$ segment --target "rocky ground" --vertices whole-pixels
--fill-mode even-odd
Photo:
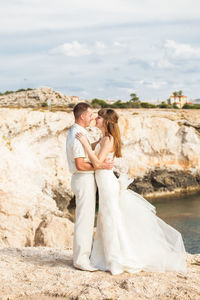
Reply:
[[[87,272],[74,269],[72,263],[72,255],[71,250],[60,250],[53,248],[46,248],[42,247],[34,248],[29,247],[25,248],[0,248],[0,299],[5,300],[29,300],[55,299],[54,296],[58,299],[93,299],[103,300],[114,299],[131,299],[140,299],[165,300],[178,299],[183,300],[185,299],[196,300],[200,299],[200,255],[191,255],[187,254],[188,274],[181,274],[174,272],[161,273],[145,272],[140,272],[136,274],[131,274],[125,273],[113,276],[108,272]]]

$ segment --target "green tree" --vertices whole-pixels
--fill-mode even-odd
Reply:
[[[183,109],[191,109],[192,107],[193,106],[187,103],[185,103],[182,108]]]
[[[137,97],[136,93],[131,93],[130,96],[131,97],[130,102],[133,102],[134,103],[139,101],[139,97]]]
[[[146,102],[141,102],[141,107],[144,108],[154,108],[157,107],[153,104]]]
[[[192,106],[196,109],[200,109],[200,104],[195,104]]]
[[[184,91],[180,90],[179,89],[178,96],[182,96],[183,94],[183,92]]]
[[[123,108],[123,104],[121,100],[116,100],[118,101],[115,101],[112,105],[113,108]]]
[[[131,93],[130,95],[131,99],[127,102],[127,108],[139,108],[141,107],[141,103],[138,96],[137,97],[136,93]]]
[[[173,108],[178,109],[179,108],[176,103],[173,103],[172,106]]]
[[[164,101],[162,101],[161,104],[158,105],[158,107],[163,108],[171,108],[171,105],[169,105]]]
[[[19,89],[15,91],[9,90],[8,90],[3,93],[0,92],[0,95],[6,95],[17,92],[25,91],[34,90],[32,88],[28,88],[26,89]]]
[[[108,103],[107,103],[103,100],[96,98],[92,100],[91,104],[93,108],[99,108],[99,107],[103,108],[110,107]]]
[[[178,95],[178,92],[174,91],[176,92],[173,92],[174,100],[176,103],[176,99]]]

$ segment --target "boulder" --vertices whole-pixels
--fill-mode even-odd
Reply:
[[[34,245],[37,246],[44,246],[58,248],[71,248],[73,244],[73,231],[74,227],[73,223],[69,220],[65,218],[61,218],[56,216],[46,216],[44,220],[40,223],[35,233]]]

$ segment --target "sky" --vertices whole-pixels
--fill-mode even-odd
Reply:
[[[141,101],[158,102],[168,99],[172,92],[182,90],[184,94],[191,99],[200,98],[200,0],[100,0],[12,0],[6,1],[0,0],[0,92],[25,88],[37,88],[43,86],[48,86],[67,95],[75,95],[83,99],[91,99],[96,98],[129,101],[131,93],[136,93]]]

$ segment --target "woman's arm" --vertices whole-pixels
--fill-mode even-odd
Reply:
[[[101,147],[98,156],[96,156],[96,155],[89,144],[87,139],[82,133],[78,133],[77,132],[76,137],[81,142],[84,147],[85,151],[86,151],[91,162],[95,169],[101,169],[102,164],[106,158],[108,154],[112,151],[113,147],[113,138],[111,137],[106,136],[103,138],[102,139],[100,143]]]

